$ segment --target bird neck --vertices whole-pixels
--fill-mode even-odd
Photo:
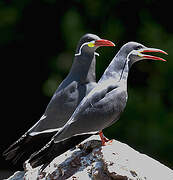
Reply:
[[[99,82],[107,79],[112,79],[117,82],[123,81],[127,82],[128,75],[129,71],[129,68],[128,57],[126,57],[120,53],[118,53],[113,59],[110,64],[105,71],[102,77]]]
[[[94,53],[90,54],[88,54],[84,56],[85,55],[76,56],[74,59],[70,73],[71,77],[74,77],[74,79],[82,84],[85,83],[92,82],[96,82],[96,76],[95,72],[96,60]]]

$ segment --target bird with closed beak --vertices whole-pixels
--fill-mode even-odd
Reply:
[[[48,105],[45,111],[37,123],[30,128],[26,133],[9,147],[3,154],[7,160],[11,160],[15,163],[20,160],[22,163],[30,157],[30,155],[38,150],[51,140],[52,136],[59,131],[60,128],[63,127],[70,118],[76,108],[83,98],[97,85],[96,80],[95,70],[96,62],[96,55],[98,55],[95,50],[99,47],[104,46],[115,46],[114,43],[108,40],[102,39],[96,35],[92,34],[86,34],[79,40],[74,56],[74,60],[71,68],[69,73],[59,86],[55,92]]]

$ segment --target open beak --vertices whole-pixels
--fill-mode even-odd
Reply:
[[[114,46],[116,45],[112,42],[108,40],[102,39],[98,40],[96,40],[94,44],[96,46]]]
[[[167,61],[165,59],[158,57],[145,54],[141,54],[147,52],[158,52],[168,55],[165,51],[159,49],[153,48],[143,48],[143,49],[138,51],[139,54],[138,55],[143,58],[156,60]]]

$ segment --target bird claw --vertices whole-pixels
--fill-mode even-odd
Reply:
[[[103,146],[112,145],[113,140],[107,140],[109,141],[102,142],[102,144]]]

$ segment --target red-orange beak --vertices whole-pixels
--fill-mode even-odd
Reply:
[[[96,46],[114,46],[116,45],[112,42],[108,40],[102,39],[98,40],[96,40],[94,44]]]
[[[159,49],[153,48],[146,48],[138,50],[138,54],[139,52],[138,56],[141,56],[143,58],[156,60],[167,61],[165,59],[158,57],[145,54],[141,54],[147,52],[158,52],[168,55],[165,51]]]

